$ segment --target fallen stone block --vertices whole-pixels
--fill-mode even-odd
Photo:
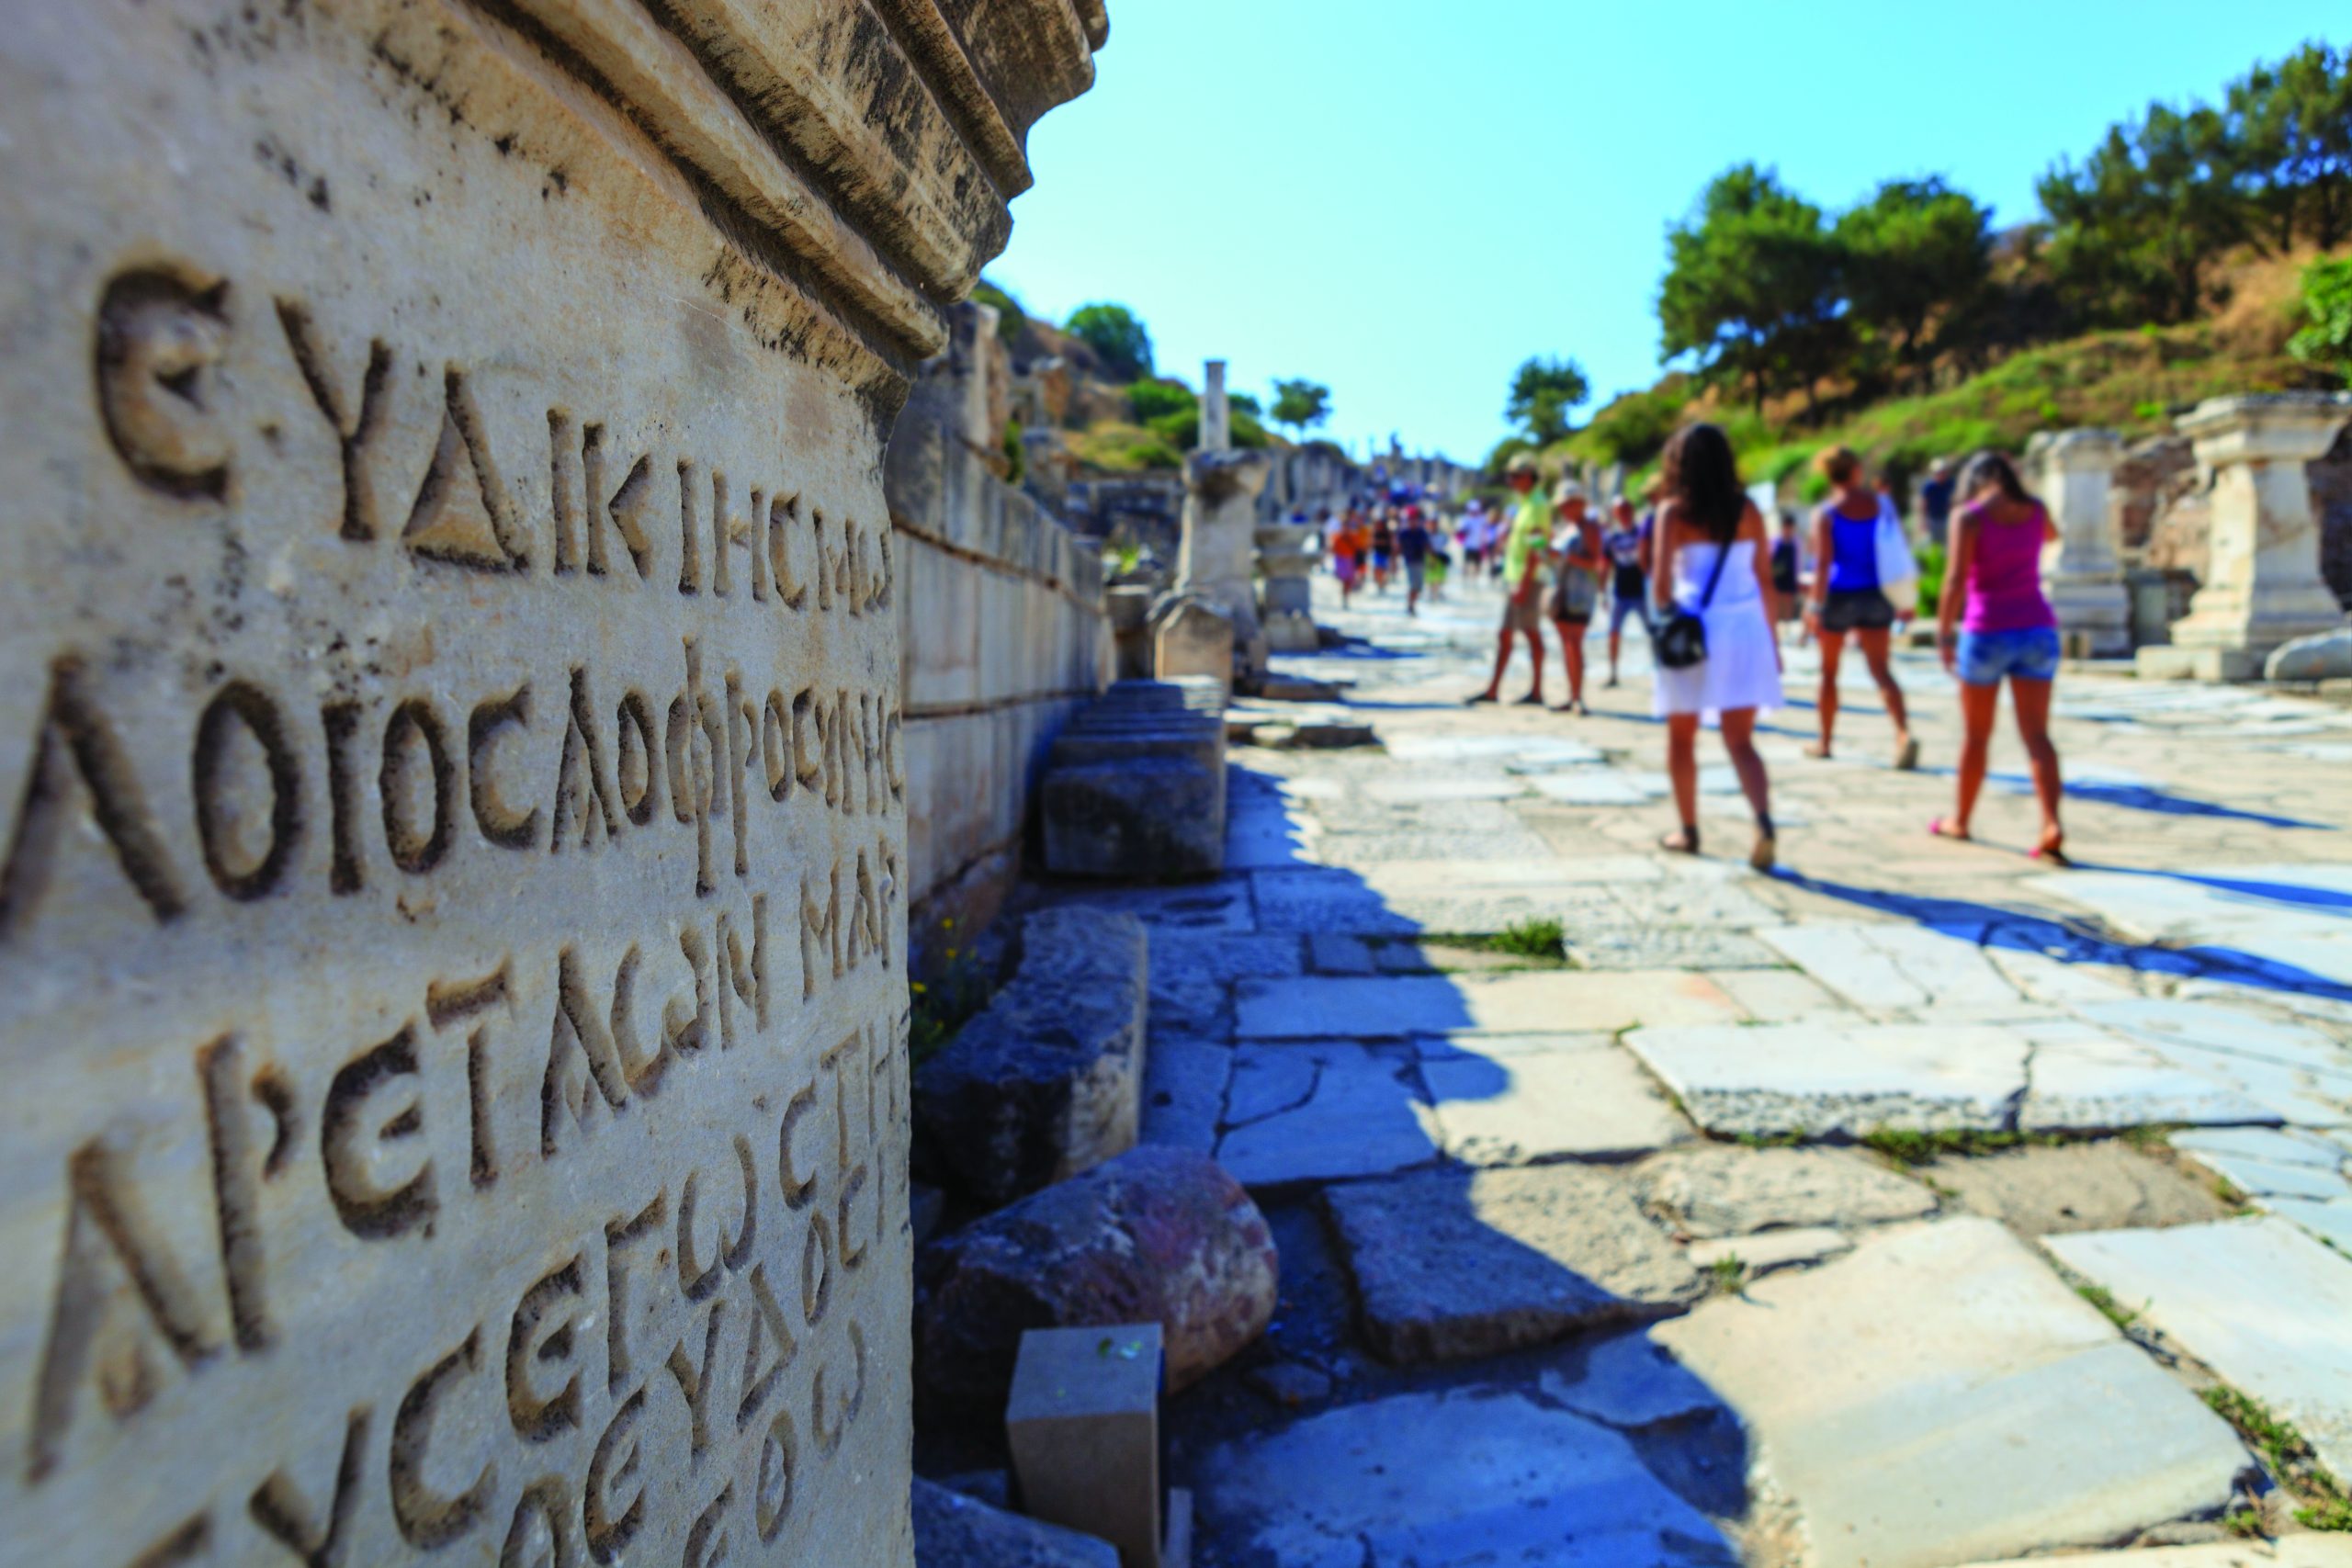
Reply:
[[[1317,750],[1376,746],[1378,738],[1371,723],[1354,720],[1320,719],[1301,721],[1289,726],[1289,734],[1277,744],[1265,739],[1266,732],[1276,727],[1264,727],[1261,733],[1260,745],[1272,745],[1278,749]]]
[[[1106,1327],[1035,1329],[1022,1336],[1005,1419],[1006,1435],[1024,1507],[1036,1517],[1110,1541],[1117,1548],[1124,1568],[1157,1568],[1161,1540],[1158,1402],[1161,1380],[1162,1347],[1159,1325],[1151,1323]]]
[[[1089,1168],[1135,1145],[1139,1124],[1148,988],[1148,942],[1142,922],[1130,915],[1066,908],[1034,912],[1023,922],[1021,960],[1013,979],[912,1076],[912,1119],[927,1167],[953,1174],[972,1194],[992,1204],[1001,1203]]]
[[[1624,1178],[1609,1170],[1570,1164],[1526,1169],[1464,1172],[1442,1168],[1328,1189],[1323,1197],[1357,1288],[1366,1337],[1383,1359],[1398,1365],[1490,1355],[1543,1343],[1593,1325],[1661,1316],[1680,1310],[1702,1292],[1693,1266],[1639,1213]]]
[[[1255,695],[1265,701],[1305,703],[1327,703],[1340,700],[1340,688],[1333,682],[1307,678],[1270,675],[1259,683]]]
[[[2264,667],[2265,678],[2272,682],[2309,682],[2352,677],[2352,626],[2294,639],[2273,650]]]
[[[1120,1568],[1119,1553],[1109,1542],[1002,1510],[961,1493],[916,1478],[911,1484],[916,1568]]]
[[[1264,1218],[1238,1184],[1213,1161],[1194,1151],[1145,1145],[1069,1180],[1046,1188],[927,1247],[921,1256],[916,1327],[918,1369],[929,1387],[954,1403],[986,1404],[1005,1397],[1023,1332],[1047,1326],[1101,1326],[1152,1321],[1162,1327],[1170,1390],[1184,1388],[1255,1338],[1272,1317],[1279,1259]]]
[[[1149,756],[1055,768],[1046,773],[1040,794],[1046,869],[1055,875],[1134,881],[1160,881],[1213,876],[1224,868],[1223,766],[1212,771],[1192,760]]]

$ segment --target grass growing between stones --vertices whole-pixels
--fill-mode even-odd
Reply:
[[[1944,1156],[1972,1157],[2030,1146],[2057,1146],[2068,1141],[2059,1134],[1967,1130],[1925,1132],[1905,1129],[1881,1128],[1864,1135],[1860,1142],[1896,1166],[1913,1168],[1927,1166]]]
[[[2120,1331],[2128,1332],[2132,1325],[2138,1320],[2140,1314],[2119,1303],[2109,1290],[2098,1285],[2086,1283],[2075,1286],[2077,1293],[2104,1315]]]
[[[2261,1455],[2274,1478],[2307,1506],[2295,1509],[2295,1519],[2314,1531],[2352,1532],[2352,1492],[2318,1461],[2307,1439],[2290,1423],[2276,1416],[2264,1403],[2227,1384],[2218,1384],[2202,1392],[2203,1400]]]
[[[1501,931],[1486,937],[1468,939],[1468,944],[1481,946],[1487,950],[1531,959],[1564,960],[1566,932],[1564,923],[1556,918],[1536,917],[1512,923]]]
[[[1413,939],[1427,952],[1448,948],[1497,954],[1521,961],[1520,967],[1569,968],[1566,950],[1566,927],[1557,918],[1535,917],[1512,923],[1499,932],[1470,934],[1430,934]]]
[[[1708,1283],[1712,1292],[1718,1294],[1738,1294],[1746,1281],[1748,1266],[1736,1255],[1727,1255],[1713,1259],[1709,1267]]]

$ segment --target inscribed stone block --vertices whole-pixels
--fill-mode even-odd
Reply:
[[[0,1510],[10,1562],[806,1562],[895,1568],[910,1556],[905,783],[899,621],[909,597],[880,479],[911,366],[946,346],[942,314],[1003,243],[1028,120],[1091,81],[1091,5],[1017,0],[956,32],[875,28],[855,51],[835,41],[840,9],[537,1],[91,4],[11,7],[0,55]]]

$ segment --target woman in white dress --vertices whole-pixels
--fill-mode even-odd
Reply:
[[[1777,852],[1766,771],[1753,740],[1757,714],[1781,705],[1780,653],[1773,629],[1778,614],[1764,522],[1741,488],[1731,446],[1720,428],[1701,423],[1679,430],[1665,449],[1661,468],[1664,492],[1652,535],[1649,579],[1661,624],[1677,609],[1697,615],[1704,626],[1706,657],[1687,669],[1657,669],[1653,709],[1668,725],[1668,772],[1682,827],[1659,841],[1668,852],[1699,852],[1696,741],[1702,720],[1718,720],[1726,752],[1755,816],[1758,832],[1749,863],[1758,872],[1771,868]]]

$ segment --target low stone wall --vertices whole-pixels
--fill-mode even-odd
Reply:
[[[1112,649],[1097,549],[994,473],[989,358],[996,350],[994,310],[966,305],[951,317],[951,350],[926,365],[890,445],[884,482],[892,525],[901,635],[910,941],[919,964],[951,918],[966,928],[990,919],[1017,874],[1029,802],[1046,749],[1063,724],[1108,683]]]

